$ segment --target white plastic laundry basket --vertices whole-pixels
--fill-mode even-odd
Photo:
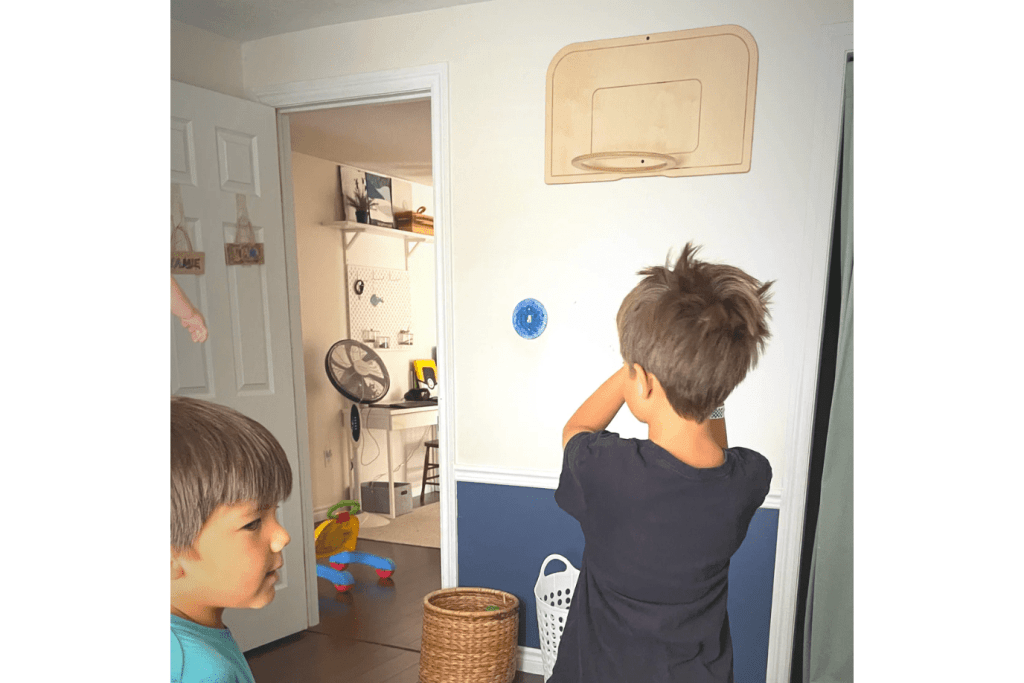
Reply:
[[[560,640],[571,600],[574,595],[579,572],[566,558],[557,554],[552,554],[546,558],[541,567],[534,591],[536,600],[538,625],[545,682],[551,676],[556,659]],[[552,560],[561,561],[566,567],[564,571],[545,575],[545,569]]]

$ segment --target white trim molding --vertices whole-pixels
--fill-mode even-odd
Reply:
[[[290,128],[277,116],[278,150],[282,201],[287,288],[292,359],[293,390],[295,398],[295,416],[299,450],[298,484],[301,498],[312,501],[312,487],[309,460],[309,437],[307,415],[305,374],[302,343],[298,271],[292,265],[298,263],[297,248],[297,237],[294,224],[293,190],[290,157]],[[304,572],[306,591],[307,622],[310,627],[319,623],[319,609],[316,585],[314,520],[307,505],[303,505],[301,514]]]
[[[806,497],[824,313],[827,273],[839,163],[844,80],[847,57],[853,50],[853,23],[823,25],[818,58],[819,67],[812,147],[812,163],[804,237],[818,257],[813,259],[815,266],[805,286],[818,298],[805,323],[804,339],[815,362],[799,377],[798,393],[789,406],[789,414],[793,416],[787,428],[787,458],[782,487],[787,494],[781,504],[774,576],[766,683],[789,683],[796,617]]]
[[[248,94],[260,102],[278,108],[287,108],[289,112],[305,111],[349,105],[420,99],[430,96],[433,100],[433,87],[442,85],[447,93],[447,63],[306,81],[277,84],[249,90]],[[442,105],[447,109],[447,97]]]
[[[456,465],[454,474],[457,481],[464,482],[481,483],[557,490],[560,472],[504,468],[486,466]]]
[[[469,482],[555,490],[558,486],[560,471],[548,471],[502,468],[486,466],[458,465],[453,469],[456,482]],[[771,491],[762,505],[761,509],[779,509],[781,503],[782,495],[781,491]]]
[[[518,670],[526,673],[539,675],[543,676],[543,662],[540,648],[532,648],[519,646],[518,659]]]
[[[313,508],[313,525],[317,525],[328,518],[328,512],[333,505],[332,505]]]
[[[458,586],[457,508],[453,456],[456,451],[455,408],[447,393],[455,386],[455,371],[452,352],[453,326],[450,169],[450,110],[447,62],[425,66],[309,81],[286,83],[248,90],[247,94],[257,101],[278,109],[279,118],[290,113],[335,107],[431,98],[432,172],[434,196],[434,224],[436,271],[437,347],[440,387],[438,421],[441,522],[441,579],[443,588]],[[303,368],[302,345],[294,343],[295,368]],[[281,149],[282,169],[290,168],[290,149]],[[285,216],[286,230],[295,231],[294,213]],[[289,183],[282,187],[286,203],[293,201]],[[296,399],[304,404],[304,393]]]

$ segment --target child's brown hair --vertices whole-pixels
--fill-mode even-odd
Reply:
[[[292,471],[281,445],[265,427],[256,421],[230,408],[202,400],[184,397],[171,397],[171,547],[181,552],[191,549],[205,522],[217,507],[252,500],[262,507],[276,505],[288,497],[292,487]]]
[[[644,278],[624,299],[616,316],[621,354],[626,363],[639,365],[658,379],[672,407],[680,416],[699,422],[705,421],[754,367],[770,336],[767,326],[770,282],[762,283],[736,267],[699,261],[694,258],[699,248],[688,242],[674,268],[657,266],[638,271]]]

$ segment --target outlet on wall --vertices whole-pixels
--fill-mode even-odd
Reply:
[[[326,468],[329,464],[332,454],[331,449],[324,449],[324,465]]]

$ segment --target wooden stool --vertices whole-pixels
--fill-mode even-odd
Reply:
[[[424,501],[425,488],[429,484],[439,487],[439,465],[437,462],[437,453],[439,445],[438,440],[432,439],[424,442],[425,450],[425,455],[423,471],[423,478],[420,499],[421,506]],[[431,454],[432,450],[435,454],[434,461],[431,461]]]

